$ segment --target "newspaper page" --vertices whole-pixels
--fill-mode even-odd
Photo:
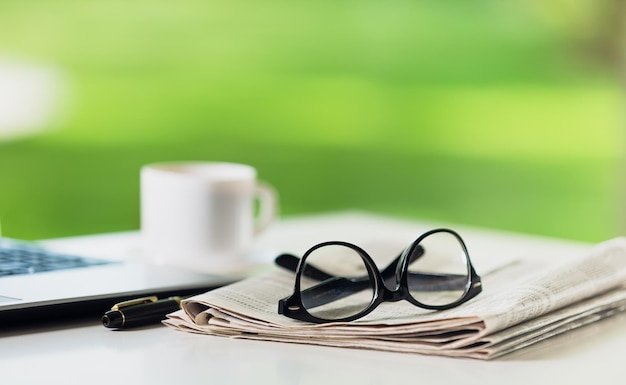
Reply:
[[[278,301],[293,293],[294,273],[277,267],[257,276],[185,300],[181,311],[171,314],[164,323],[172,328],[197,333],[229,337],[412,353],[490,359],[504,355],[548,338],[602,319],[626,310],[626,238],[617,238],[595,246],[583,255],[555,265],[530,259],[504,260],[499,264],[492,264],[486,271],[476,264],[483,282],[483,292],[471,301],[455,308],[443,311],[432,311],[419,308],[406,301],[382,304],[371,313],[359,320],[345,323],[314,324],[290,319],[277,313]]]

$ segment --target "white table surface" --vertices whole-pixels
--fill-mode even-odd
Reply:
[[[229,339],[175,331],[160,325],[125,331],[114,331],[103,328],[97,320],[66,321],[0,330],[0,384],[22,384],[174,384],[218,383],[273,384],[466,384],[626,384],[626,315],[620,315],[562,335],[493,361],[485,361],[279,343]],[[354,212],[285,219],[280,221],[258,239],[255,249],[301,252],[319,241],[338,239],[356,242],[376,249],[382,241],[397,245],[409,242],[423,231],[442,224],[402,220]],[[465,239],[473,259],[495,258],[502,253],[515,253],[541,258],[566,258],[590,247],[582,243],[458,226],[449,226],[460,232]],[[48,243],[57,248],[95,255],[110,252],[133,254],[138,246],[138,233],[122,233],[60,239]],[[261,253],[256,257],[262,259],[272,253]]]

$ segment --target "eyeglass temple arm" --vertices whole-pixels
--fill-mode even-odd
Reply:
[[[336,277],[329,274],[310,265],[305,266],[308,276],[317,280],[322,280],[324,281],[300,292],[308,297],[307,307],[310,308],[323,305],[346,297],[371,287],[368,277],[360,277],[353,279],[349,279],[342,277]],[[464,275],[440,274],[416,273],[409,273],[408,281],[409,289],[413,290],[426,291],[464,290],[468,278]],[[297,257],[289,254],[283,254],[276,258],[276,263],[282,267],[295,271],[299,260]],[[389,270],[389,266],[393,266],[397,261],[393,261],[384,271]]]
[[[296,272],[300,259],[296,256],[289,254],[283,253],[275,258],[275,264],[288,270],[294,272]],[[305,271],[303,272],[306,276],[316,280],[322,281],[335,277],[311,265],[305,265]]]
[[[468,280],[467,275],[445,274],[419,273],[412,272],[408,272],[408,286],[410,290],[415,291],[427,292],[444,291],[453,291],[464,290]]]
[[[307,296],[306,307],[311,308],[327,304],[332,302],[349,296],[370,288],[371,286],[367,279],[352,280],[342,277],[334,277],[321,283],[301,291],[301,295]]]
[[[316,285],[301,291],[301,295],[307,296],[307,308],[312,308],[332,302],[371,288],[371,285],[368,278],[349,279],[342,277],[332,277]],[[412,290],[426,292],[431,292],[451,290],[464,290],[467,282],[467,277],[463,275],[450,275],[411,273],[409,276],[409,289]],[[417,281],[410,278],[417,278]]]

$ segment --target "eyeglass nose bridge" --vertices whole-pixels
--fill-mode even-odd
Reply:
[[[390,289],[383,284],[382,291],[383,289],[382,298],[383,302],[397,302],[402,300],[406,298],[406,294],[402,287],[398,287],[397,289],[393,290]]]

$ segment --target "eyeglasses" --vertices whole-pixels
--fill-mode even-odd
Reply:
[[[298,262],[297,257],[285,253],[276,258],[276,264],[296,271],[293,295],[279,301],[278,313],[293,319],[316,323],[339,322],[349,322],[367,315],[383,302],[406,300],[422,309],[443,310],[455,307],[473,298],[482,291],[481,281],[472,264],[465,243],[457,233],[448,229],[435,229],[420,236],[384,269],[379,271],[372,259],[363,249],[350,243],[337,241],[321,243],[310,248]]]

